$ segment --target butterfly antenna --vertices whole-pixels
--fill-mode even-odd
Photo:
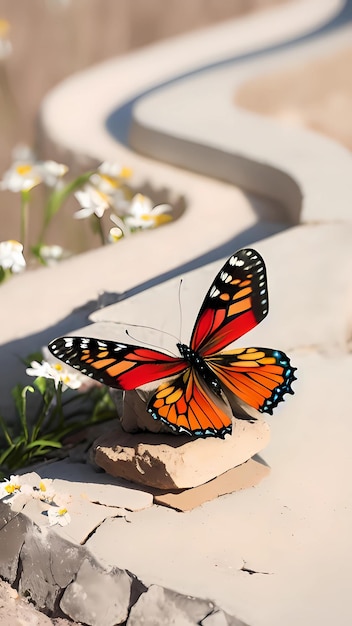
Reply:
[[[178,296],[179,316],[179,321],[180,319],[179,328],[179,338],[178,340],[180,344],[181,342],[182,331],[183,321],[182,311],[181,298],[181,289],[183,281],[182,277],[180,280],[178,292]]]
[[[155,327],[150,326],[141,324],[135,324],[128,322],[121,322],[110,320],[99,320],[99,322],[109,323],[113,324],[117,324],[123,326],[127,326],[137,328],[141,328],[148,329],[161,334],[167,335],[172,338],[177,342],[178,342],[178,337],[177,337],[171,333],[168,332]],[[127,330],[125,332],[133,339],[137,341],[139,341],[138,339],[129,334]]]
[[[129,338],[130,338],[135,341],[136,341],[140,344],[146,345],[150,347],[154,348],[160,351],[160,346],[157,345],[152,343],[141,340],[140,339],[135,337],[126,329],[125,332]],[[172,356],[176,355],[170,350],[163,348],[164,353],[165,352],[169,352]],[[147,329],[158,330],[154,328],[147,326],[143,326],[143,328],[149,328]],[[166,334],[176,339],[172,334],[165,332],[163,333]],[[130,326],[134,326],[139,327],[139,325],[132,325]],[[164,332],[162,331],[157,331],[160,332]]]

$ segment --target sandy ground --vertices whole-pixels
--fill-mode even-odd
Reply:
[[[68,620],[59,618],[53,620],[38,611],[28,602],[24,599],[19,597],[18,593],[7,583],[0,580],[0,626],[71,626],[77,623]]]
[[[235,101],[236,105],[264,115],[273,116],[282,123],[298,127],[306,127],[330,137],[352,150],[352,83],[350,79],[352,62],[352,47],[312,62],[298,65],[293,69],[288,69],[274,74],[264,75],[243,85],[236,94]]]

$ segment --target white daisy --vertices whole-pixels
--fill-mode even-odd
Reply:
[[[5,498],[10,497],[19,492],[21,489],[20,477],[17,475],[10,475],[10,479],[6,479],[0,483],[0,500]]]
[[[74,194],[79,203],[82,208],[73,215],[77,219],[83,219],[89,217],[94,214],[99,218],[103,217],[104,211],[110,207],[109,198],[107,194],[99,190],[90,184],[86,184],[82,190],[78,191]]]
[[[103,162],[98,168],[96,172],[90,176],[90,182],[99,190],[103,193],[110,195],[113,195],[116,190],[120,188],[123,183],[132,176],[132,171],[131,169],[114,162]]]
[[[43,182],[45,184],[50,187],[55,187],[59,179],[63,177],[68,170],[67,166],[50,160],[46,161],[37,161],[33,152],[26,146],[21,145],[16,147],[13,153],[14,161],[10,168],[6,171],[0,184],[0,188],[14,192],[30,191],[34,187]]]
[[[61,526],[66,526],[70,523],[71,519],[70,515],[65,507],[60,508],[58,507],[52,506],[48,511],[49,525],[52,526],[58,524]]]
[[[172,218],[170,214],[172,208],[169,204],[164,204],[153,206],[151,199],[139,193],[132,198],[127,214],[124,219],[129,228],[141,228],[143,229],[156,227],[171,220]]]
[[[26,263],[23,254],[23,247],[21,243],[17,241],[13,240],[9,240],[0,243],[0,266],[5,270],[10,270],[14,273],[18,273],[24,270],[26,266]]]
[[[31,367],[26,369],[27,376],[42,377],[54,380],[56,389],[62,382],[62,389],[65,390],[66,388],[77,389],[82,385],[82,376],[81,376],[73,370],[66,368],[60,363],[55,363],[51,364],[43,359],[42,363],[35,361],[31,361]]]

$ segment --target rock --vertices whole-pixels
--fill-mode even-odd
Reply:
[[[180,511],[188,511],[200,506],[206,502],[213,500],[222,495],[228,494],[255,486],[270,473],[270,468],[260,460],[254,457],[236,467],[231,469],[210,481],[205,484],[189,489],[182,490],[177,492],[173,491],[169,492],[162,491],[154,494],[154,502],[174,509]]]
[[[125,571],[113,567],[109,571],[105,570],[91,559],[87,558],[83,562],[77,574],[76,580],[67,587],[60,602],[60,608],[72,619],[86,624],[90,626],[113,626],[124,623],[127,617],[131,591],[131,579]]]
[[[223,440],[218,438],[193,439],[186,435],[178,436],[161,433],[157,434],[147,433],[130,434],[124,432],[119,428],[100,438],[94,444],[95,462],[109,474],[159,489],[183,489],[197,486],[205,483],[222,474],[232,468],[242,464],[265,447],[269,440],[269,427],[265,421],[259,419],[253,423],[243,420],[234,420],[232,433]]]
[[[143,391],[130,390],[124,393],[123,407],[121,413],[119,413],[121,426],[125,432],[133,433],[143,431],[148,431],[154,433],[164,432],[172,434],[176,436],[173,430],[165,424],[159,420],[155,420],[146,410],[146,402],[147,396],[143,400]],[[111,394],[114,400],[117,407],[116,390],[112,390]]]
[[[47,528],[39,528],[36,524],[32,524],[25,537],[23,547],[20,555],[22,568],[19,589],[21,594],[29,597],[37,607],[51,610],[55,608],[57,598],[63,589],[71,582],[86,554],[86,549],[80,546],[76,546],[56,535],[55,531]]]
[[[165,624],[174,624],[178,626],[196,626],[200,621],[213,610],[214,606],[210,601],[204,600],[183,595],[156,585],[151,585],[146,592],[141,595],[136,603],[132,608],[127,622],[127,626],[161,626],[165,626]]]
[[[75,626],[72,622],[59,618],[54,621],[42,613],[35,609],[35,607],[26,600],[19,597],[17,591],[0,579],[0,626]]]
[[[10,506],[0,501],[0,576],[4,578],[12,584],[15,580],[17,575],[19,556],[24,540],[27,528],[31,526],[31,522],[23,515],[12,512]]]
[[[49,534],[46,529],[40,529],[33,524],[31,532],[27,534],[20,556],[22,565],[22,569],[19,587],[19,591],[22,596],[29,597],[38,608],[53,610],[58,596],[61,589],[53,577],[50,566],[51,562],[50,541],[48,541]]]

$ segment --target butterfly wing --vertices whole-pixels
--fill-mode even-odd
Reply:
[[[159,351],[119,342],[103,341],[91,338],[65,337],[54,340],[49,346],[50,351],[57,357],[87,375],[109,386],[126,390],[139,387],[147,383],[171,377],[172,379],[160,384],[148,404],[148,410],[154,418],[169,424],[175,431],[204,436],[210,435],[223,437],[231,431],[231,415],[220,393],[218,398],[204,381],[209,379],[202,375],[197,359],[205,363],[215,375],[224,389],[260,411],[270,413],[287,392],[292,394],[291,384],[295,377],[288,357],[282,352],[259,348],[240,349],[223,352],[226,347],[258,324],[268,314],[268,300],[265,265],[259,253],[251,249],[242,249],[230,257],[212,283],[199,312],[191,337],[192,366],[186,359],[169,356]]]
[[[208,365],[216,375],[224,387],[247,404],[262,412],[272,414],[273,410],[283,398],[285,393],[294,394],[290,384],[296,379],[294,375],[295,369],[291,366],[289,358],[281,351],[264,348],[239,348],[204,359]]]
[[[156,350],[124,343],[111,341],[104,341],[93,338],[71,337],[61,337],[51,342],[48,347],[53,355],[88,376],[110,387],[126,390],[134,389],[150,382],[178,374],[187,368],[187,363],[181,358],[173,357]]]
[[[219,380],[224,390],[228,390],[247,404],[262,412],[271,413],[286,393],[293,394],[291,383],[295,380],[294,371],[289,359],[284,353],[277,350],[258,348],[240,349],[222,352],[224,348],[260,323],[268,313],[268,296],[265,264],[261,256],[257,251],[248,248],[240,250],[230,257],[214,280],[202,304],[192,335],[191,346],[204,360]]]
[[[173,380],[162,383],[150,400],[147,409],[154,419],[159,419],[176,431],[200,437],[213,436],[224,438],[225,434],[230,433],[232,426],[232,417],[230,408],[207,389],[206,390],[201,379],[193,368],[188,368],[184,373]]]
[[[126,390],[134,389],[147,383],[166,378],[173,377],[159,386],[148,403],[148,411],[154,418],[164,422],[177,432],[200,436],[216,435],[222,437],[231,430],[231,411],[226,412],[227,406],[224,402],[220,402],[211,392],[205,391],[204,385],[194,369],[189,367],[183,358],[175,358],[158,351],[118,342],[97,340],[93,338],[71,337],[60,337],[49,344],[49,349],[53,355],[81,372],[110,387]]]
[[[213,282],[205,298],[198,315],[191,338],[191,348],[203,357],[220,351],[257,325],[268,314],[268,299],[265,264],[259,253],[252,249],[241,249],[231,256],[220,271]]]

